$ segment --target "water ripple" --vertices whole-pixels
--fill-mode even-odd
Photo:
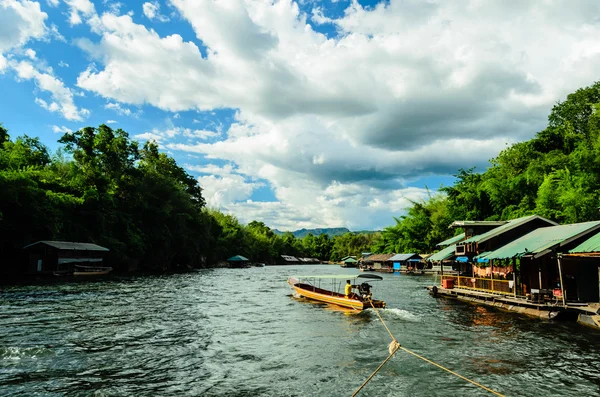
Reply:
[[[387,356],[389,336],[372,310],[356,313],[292,298],[285,279],[293,274],[348,272],[331,266],[287,267],[242,269],[214,269],[173,276],[115,278],[83,283],[55,282],[4,288],[0,293],[0,395],[89,396],[99,397],[126,396],[345,396],[351,394]],[[380,313],[402,345],[508,395],[562,395],[566,396],[597,395],[600,385],[600,354],[598,332],[570,323],[544,322],[480,306],[431,298],[423,289],[431,278],[384,275],[384,280],[374,286],[375,297],[386,300],[388,307]],[[373,396],[479,396],[480,390],[400,351],[360,395]]]

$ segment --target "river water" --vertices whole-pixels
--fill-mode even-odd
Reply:
[[[0,291],[0,396],[350,396],[388,355],[389,335],[372,309],[356,314],[294,299],[286,282],[288,276],[312,274],[358,274],[357,270],[321,265],[317,266],[288,266],[242,269],[216,269],[170,276],[113,278],[83,282],[61,282],[3,287]],[[384,281],[374,282],[374,298],[386,300],[388,308],[380,311],[385,322],[403,346],[507,396],[600,396],[600,332],[572,323],[543,321],[493,309],[431,297],[423,287],[434,282],[433,277],[384,274]],[[493,395],[400,350],[358,395],[363,396],[473,396]]]

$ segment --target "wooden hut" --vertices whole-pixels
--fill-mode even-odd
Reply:
[[[362,260],[362,265],[364,268],[371,269],[374,271],[385,272],[393,272],[392,262],[390,262],[390,258],[391,258],[396,254],[373,254],[368,256]]]
[[[96,269],[96,273],[105,273],[113,269],[103,266],[103,259],[110,249],[91,243],[57,241],[38,241],[23,248],[26,253],[27,260],[26,270],[26,274],[45,275],[75,274],[78,269],[82,272],[86,269]]]
[[[297,257],[288,255],[280,255],[277,261],[278,266],[279,265],[291,265],[298,264],[302,263]]]

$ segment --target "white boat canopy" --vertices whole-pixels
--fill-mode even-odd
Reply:
[[[293,276],[293,278],[300,279],[305,279],[309,278],[318,279],[352,279],[361,278],[375,280],[384,280],[381,276],[370,274],[353,274],[351,275],[317,275],[297,276]]]

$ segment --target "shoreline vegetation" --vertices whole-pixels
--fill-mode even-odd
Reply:
[[[377,233],[351,232],[335,236],[309,234],[299,239],[290,232],[280,235],[258,220],[243,226],[234,216],[207,207],[198,182],[152,141],[141,146],[124,131],[102,125],[64,134],[59,141],[63,146],[52,155],[39,139],[24,135],[11,139],[9,131],[0,124],[0,275],[20,273],[24,246],[40,240],[54,240],[92,242],[111,249],[106,261],[116,272],[165,273],[215,266],[234,255],[242,255],[257,263],[275,264],[280,255],[290,255],[336,262],[349,255],[359,256],[362,252],[385,253],[413,252],[428,253],[436,251],[436,244],[450,237],[453,232],[447,226],[455,220],[507,220],[535,213],[560,223],[575,223],[600,219],[600,82],[573,92],[551,109],[547,127],[529,140],[509,146],[493,159],[485,172],[479,173],[472,169],[459,169],[453,186],[443,186],[423,202],[416,202],[392,225]]]

